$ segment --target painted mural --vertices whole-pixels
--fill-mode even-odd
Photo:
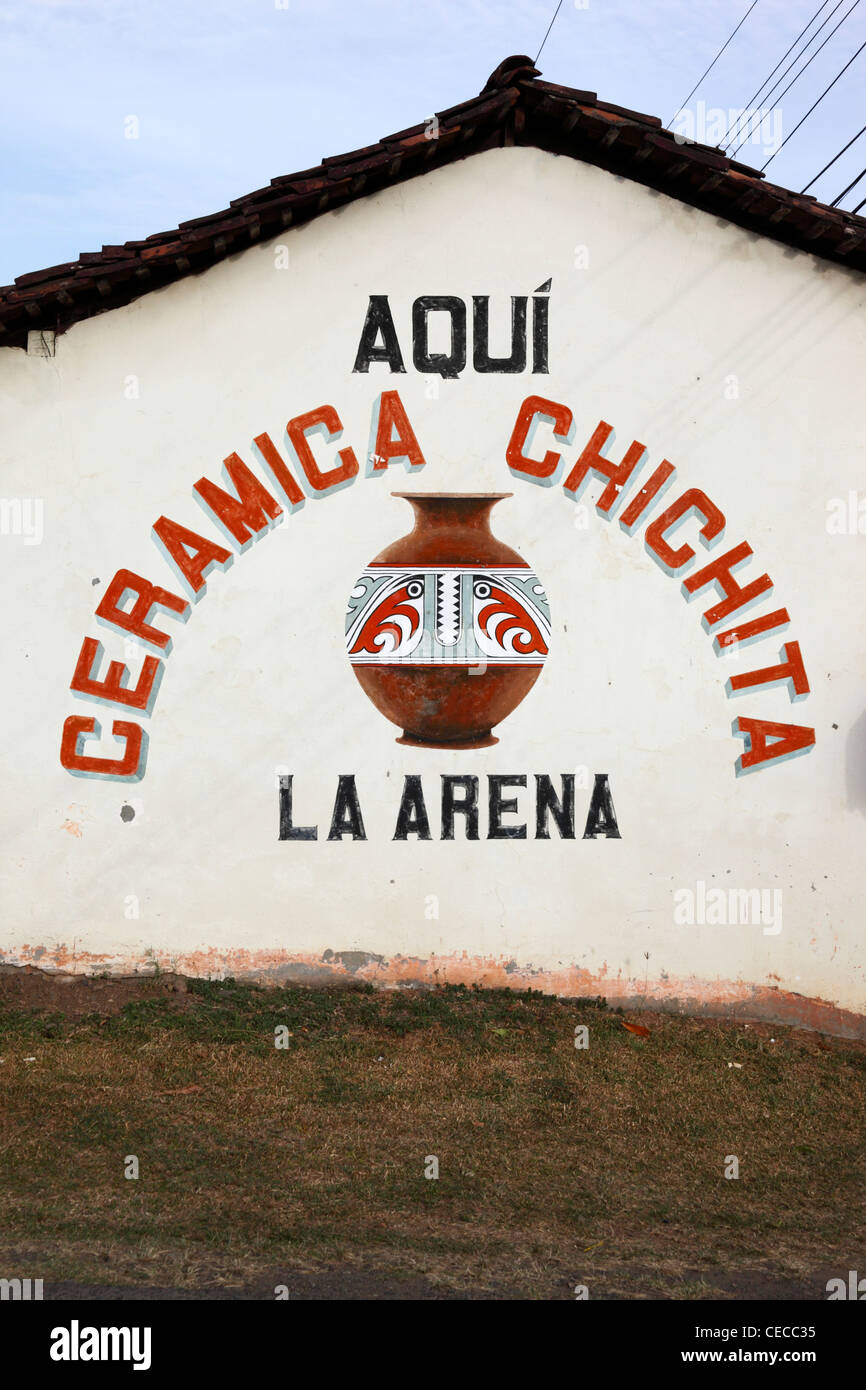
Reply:
[[[774,244],[713,221],[704,239],[693,237],[694,212],[599,170],[524,148],[492,151],[357,203],[64,334],[52,366],[21,354],[0,364],[18,401],[9,446],[47,496],[45,531],[58,545],[9,556],[22,662],[35,660],[13,796],[28,814],[7,826],[6,896],[15,925],[6,959],[73,971],[163,969],[316,982],[350,974],[386,987],[458,980],[797,1021],[860,1034],[866,1012],[863,953],[850,908],[861,814],[852,731],[861,715],[856,669],[863,618],[852,605],[859,559],[824,523],[853,451],[847,365],[858,353],[846,271],[824,268],[839,292],[826,311],[845,354],[831,371],[798,296],[814,272]],[[765,324],[786,323],[781,367],[767,379],[759,356],[733,373],[747,303]],[[477,202],[485,226],[519,223],[517,239],[425,240],[430,225],[452,226]],[[208,329],[191,367],[189,335],[206,320]],[[552,212],[542,227],[529,211],[540,197]]]

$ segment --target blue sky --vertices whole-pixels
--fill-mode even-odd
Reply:
[[[255,0],[0,0],[0,162],[0,283],[110,244],[148,235],[221,208],[233,197],[425,118],[478,92],[497,63],[511,52],[536,55],[557,0]],[[565,0],[538,66],[550,81],[596,90],[603,99],[659,115],[666,124],[751,3],[744,0]],[[760,0],[688,107],[696,136],[715,144],[719,112],[741,109],[819,6],[820,0]],[[865,124],[866,50],[769,166],[768,178],[798,190]],[[866,3],[844,0],[808,54],[854,5],[854,11],[777,108],[783,136],[788,133],[866,37]],[[811,191],[829,202],[866,166],[866,134]],[[760,168],[774,147],[772,121],[764,122],[764,143],[747,144],[737,157]],[[866,179],[843,205],[853,207],[866,193]],[[838,0],[828,0],[809,34],[832,12]],[[138,139],[127,138],[130,116],[137,119]]]

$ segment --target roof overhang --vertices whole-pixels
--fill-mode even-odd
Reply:
[[[529,58],[518,54],[500,64],[477,97],[440,112],[434,139],[429,120],[346,154],[327,158],[313,168],[275,178],[270,185],[232,201],[227,209],[179,224],[179,228],[79,256],[78,260],[17,277],[15,284],[0,289],[0,346],[24,347],[30,330],[63,332],[76,322],[127,303],[307,221],[354,200],[480,152],[502,146],[529,146],[593,164],[780,242],[857,271],[866,271],[866,220],[766,181],[760,172],[726,156],[717,148],[693,143],[663,128],[660,119],[598,100],[595,93],[544,82]]]

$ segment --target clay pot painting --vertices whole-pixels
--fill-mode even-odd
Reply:
[[[346,621],[347,651],[358,681],[379,711],[404,731],[398,742],[423,747],[462,749],[484,747],[499,742],[490,731],[519,705],[537,680],[549,650],[550,624],[548,604],[541,582],[518,553],[494,537],[490,529],[491,507],[512,493],[399,493],[392,494],[411,503],[415,514],[415,529],[386,548],[364,570],[351,592]]]

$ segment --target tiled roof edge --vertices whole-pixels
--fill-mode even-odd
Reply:
[[[195,273],[280,232],[368,194],[495,146],[525,145],[588,162],[780,242],[860,272],[866,271],[866,220],[766,181],[761,173],[711,147],[687,141],[663,129],[658,118],[599,100],[595,93],[547,83],[525,54],[501,62],[478,97],[438,113],[436,125],[430,119],[361,149],[324,159],[319,166],[273,179],[269,186],[234,200],[220,212],[187,221],[175,229],[80,256],[78,260],[19,276],[13,285],[0,288],[0,346],[25,347],[29,329],[63,331],[83,319],[130,302],[156,289]]]

